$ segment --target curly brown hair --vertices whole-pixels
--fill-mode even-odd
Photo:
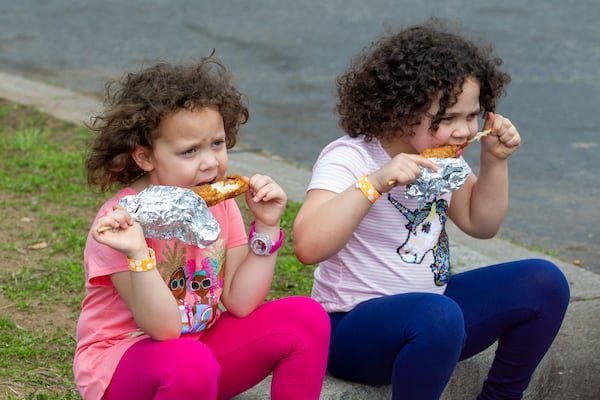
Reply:
[[[363,136],[366,141],[377,138],[391,138],[397,135],[410,135],[415,132],[411,129],[429,109],[435,96],[441,92],[440,109],[432,121],[431,128],[436,130],[446,109],[454,105],[466,79],[474,76],[480,84],[480,102],[482,113],[495,110],[496,105],[511,77],[497,68],[503,63],[500,58],[493,55],[492,45],[485,43],[477,44],[450,30],[447,23],[436,18],[432,18],[422,24],[411,26],[396,33],[385,35],[365,49],[353,60],[349,69],[337,79],[338,97],[336,109],[339,115],[339,126],[351,137]]]
[[[105,86],[106,92],[105,109],[103,113],[94,117],[86,126],[97,134],[86,158],[86,164],[88,183],[105,191],[117,183],[126,185],[141,175],[143,171],[134,161],[131,154],[136,146],[152,147],[154,142],[159,135],[159,125],[166,116],[183,109],[189,110],[216,105],[223,119],[226,136],[226,146],[229,150],[236,144],[240,126],[248,121],[249,115],[244,96],[234,87],[232,76],[223,64],[211,54],[197,63],[178,65],[161,62],[137,72],[125,74],[121,79],[108,81]]]

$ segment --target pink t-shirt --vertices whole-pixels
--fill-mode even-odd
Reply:
[[[84,255],[87,294],[83,302],[77,328],[77,345],[73,368],[76,383],[83,398],[101,399],[124,352],[137,341],[148,336],[138,329],[131,313],[112,284],[110,275],[117,272],[128,271],[126,256],[94,240],[89,232]],[[241,214],[235,202],[232,198],[209,208],[221,228],[218,239],[206,249],[184,244],[177,240],[165,241],[153,239],[146,239],[148,246],[155,250],[158,269],[178,302],[182,319],[182,334],[197,338],[216,321],[220,314],[219,301],[222,290],[225,265],[226,249],[247,244],[246,233]],[[124,188],[102,206],[96,218],[106,214],[122,197],[138,193],[130,188]]]
[[[407,200],[404,196],[407,187],[397,186],[377,200],[344,247],[335,255],[321,263],[315,271],[315,279],[311,296],[321,303],[328,312],[344,312],[350,310],[363,301],[379,296],[410,292],[443,293],[448,279],[449,259],[448,241],[445,230],[446,213],[452,195],[446,194],[432,199],[420,210],[416,199]],[[323,189],[339,193],[354,185],[361,176],[377,170],[391,159],[376,138],[367,143],[363,139],[343,136],[324,148],[314,166],[308,189]]]

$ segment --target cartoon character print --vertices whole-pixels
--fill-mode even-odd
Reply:
[[[187,261],[186,275],[188,284],[187,288],[194,298],[194,302],[192,308],[192,318],[189,327],[182,328],[182,333],[197,332],[204,330],[207,326],[215,317],[216,311],[211,304],[210,291],[213,281],[204,270],[194,272],[196,263],[193,259]]]
[[[166,246],[162,253],[166,259],[157,263],[157,266],[163,278],[167,283],[179,307],[183,329],[192,327],[193,315],[194,315],[193,306],[186,301],[187,289],[187,275],[184,268],[186,265],[185,254],[186,252],[184,247],[179,247],[180,242],[174,242],[173,247]]]
[[[421,264],[426,254],[431,251],[434,259],[430,267],[434,276],[434,283],[438,286],[442,286],[447,284],[449,280],[450,267],[449,254],[449,246],[447,234],[445,230],[445,223],[447,219],[448,202],[443,199],[434,200],[426,204],[423,208],[413,211],[408,209],[394,198],[388,192],[388,199],[404,216],[409,221],[405,226],[408,232],[405,242],[397,248],[397,252],[405,263]]]
[[[158,266],[163,278],[167,283],[179,307],[182,324],[182,333],[200,332],[208,327],[216,320],[219,313],[219,303],[224,279],[225,247],[223,242],[219,240],[204,250],[200,260],[190,259],[186,261],[186,247],[177,241],[173,242],[173,246],[166,245],[162,254],[166,260],[158,262]]]
[[[189,286],[192,292],[196,294],[199,299],[199,303],[204,304],[210,304],[210,300],[209,294],[211,289],[213,285],[213,279],[210,275],[206,268],[207,264],[212,263],[213,260],[206,258],[202,260],[203,269],[192,274],[192,278],[189,283]],[[195,260],[189,260],[188,265],[195,265]]]
[[[194,329],[198,330],[202,330],[209,326],[215,320],[219,312],[218,308],[221,290],[224,281],[219,280],[219,272],[224,269],[222,267],[225,257],[225,253],[221,242],[217,242],[217,244],[208,248],[200,262],[199,269],[196,266],[196,260],[188,260],[187,270],[190,277],[189,284],[190,291],[195,298],[194,313],[196,322]]]

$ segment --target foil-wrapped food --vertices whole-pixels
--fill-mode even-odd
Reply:
[[[423,206],[429,199],[435,196],[453,191],[461,187],[469,176],[471,169],[463,158],[431,158],[439,167],[438,171],[433,171],[427,168],[421,167],[421,173],[417,179],[407,186],[405,194],[405,198],[410,199],[417,199],[419,208]]]
[[[119,202],[130,214],[135,221],[139,222],[143,229],[145,237],[164,240],[179,239],[185,244],[205,247],[211,244],[218,238],[220,231],[220,226],[209,210],[204,200],[191,190],[172,186],[151,185],[138,194],[123,197]]]

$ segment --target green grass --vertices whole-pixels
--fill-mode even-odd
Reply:
[[[75,346],[74,329],[84,294],[83,251],[89,225],[98,209],[110,194],[100,194],[90,190],[86,182],[83,160],[89,141],[89,132],[84,128],[58,120],[29,108],[0,99],[0,236],[0,247],[3,256],[0,266],[0,293],[4,306],[0,307],[0,399],[79,399],[73,380],[71,368]],[[301,204],[291,202],[287,207],[281,220],[286,239],[279,253],[275,277],[268,299],[293,295],[309,295],[314,266],[305,266],[296,259],[292,245],[292,224]],[[243,202],[238,202],[247,225],[252,217]],[[41,246],[42,250],[33,250],[28,246]]]

